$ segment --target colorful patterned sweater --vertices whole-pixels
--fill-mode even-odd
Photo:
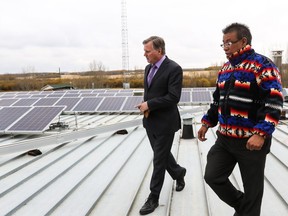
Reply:
[[[283,99],[281,81],[278,69],[272,61],[266,57],[255,52],[249,44],[229,57],[229,61],[223,65],[222,69],[218,73],[218,77],[215,91],[213,94],[213,101],[207,113],[202,117],[201,123],[213,128],[219,123],[218,131],[223,135],[236,138],[248,138],[254,134],[258,134],[264,137],[271,137],[275,127],[278,123],[283,105]]]

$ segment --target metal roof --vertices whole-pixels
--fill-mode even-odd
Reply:
[[[30,135],[0,135],[0,215],[39,216],[45,215],[78,216],[86,215],[109,216],[132,216],[139,215],[139,211],[149,193],[149,185],[152,169],[152,153],[149,142],[142,124],[142,116],[119,113],[98,113],[94,115],[78,115],[76,120],[76,116],[70,115],[61,116],[62,121],[68,122],[71,127],[67,130],[56,130],[42,134]],[[177,131],[173,145],[172,152],[180,164],[187,168],[186,181],[186,187],[181,193],[174,190],[175,183],[167,174],[160,198],[160,205],[150,216],[220,216],[233,215],[234,210],[222,202],[203,181],[203,172],[206,162],[206,154],[215,140],[215,129],[209,129],[207,142],[198,142],[197,138],[187,139],[182,138],[182,130]],[[274,134],[271,152],[267,157],[265,177],[265,189],[262,207],[262,216],[281,215],[288,215],[288,145],[287,126],[285,122],[278,125]],[[178,107],[182,114],[190,113],[193,117],[193,130],[194,137],[200,126],[200,119],[208,106]],[[243,184],[237,166],[230,178],[240,190]],[[44,154],[34,157],[26,153],[32,149],[39,149]],[[127,130],[128,134],[117,134],[117,130]]]

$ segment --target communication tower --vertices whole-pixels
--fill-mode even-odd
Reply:
[[[128,41],[128,35],[127,20],[126,1],[124,0],[121,1],[122,9],[121,17],[122,27],[122,31],[121,29],[122,35],[122,62],[123,80],[123,87],[125,88],[129,88],[129,84],[127,80],[127,76],[129,69],[129,60]]]

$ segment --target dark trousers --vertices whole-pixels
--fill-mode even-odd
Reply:
[[[183,171],[183,168],[177,164],[177,163],[171,152],[171,149],[174,138],[175,133],[169,133],[161,135],[157,135],[150,131],[146,129],[147,134],[153,151],[153,171],[150,183],[150,188],[151,194],[154,198],[158,199],[163,185],[165,174],[166,169],[170,175],[174,180],[180,177]]]
[[[260,215],[264,184],[264,172],[266,157],[270,150],[271,140],[272,139],[266,140],[261,150],[257,151],[256,150],[252,151],[246,149],[246,143],[248,139],[241,139],[226,137],[217,132],[218,137],[215,144],[211,148],[207,156],[207,162],[204,179],[207,183],[214,191],[220,199],[235,209],[239,216],[258,216]],[[242,179],[244,190],[244,192],[239,191],[234,187],[228,178],[232,172],[236,164],[238,163]]]

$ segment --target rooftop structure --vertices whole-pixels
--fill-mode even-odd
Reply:
[[[58,215],[80,216],[85,215],[106,216],[139,215],[139,210],[149,193],[149,185],[152,169],[152,153],[149,142],[142,124],[142,115],[135,111],[131,112],[101,110],[92,112],[74,114],[62,112],[61,120],[69,125],[69,128],[56,128],[52,130],[48,129],[41,133],[16,134],[3,133],[0,137],[0,215],[17,215],[21,216]],[[186,188],[181,192],[175,192],[175,182],[167,175],[161,195],[159,206],[150,216],[213,216],[233,215],[233,209],[223,203],[205,183],[203,179],[203,175],[207,152],[213,144],[216,138],[215,133],[216,128],[209,129],[206,142],[198,142],[196,133],[201,125],[200,119],[208,107],[207,103],[183,103],[178,105],[182,116],[190,115],[194,138],[183,138],[183,128],[177,132],[173,143],[172,152],[180,163],[187,168],[186,181]],[[265,177],[265,189],[262,208],[262,216],[281,215],[288,215],[288,163],[287,120],[282,120],[274,133],[271,151],[267,157]],[[243,189],[238,167],[236,167],[230,178],[238,188]],[[30,154],[33,149],[38,149],[42,154],[35,156]],[[196,90],[183,90],[191,93],[188,97],[192,102],[192,92]],[[56,115],[54,121],[58,121],[60,117]],[[75,90],[64,93],[74,94]],[[17,98],[15,94],[7,93],[9,95]],[[122,93],[114,90],[114,94]],[[102,93],[109,93],[105,91],[98,91]],[[45,93],[47,99],[49,94]],[[4,109],[2,104],[0,110]]]

